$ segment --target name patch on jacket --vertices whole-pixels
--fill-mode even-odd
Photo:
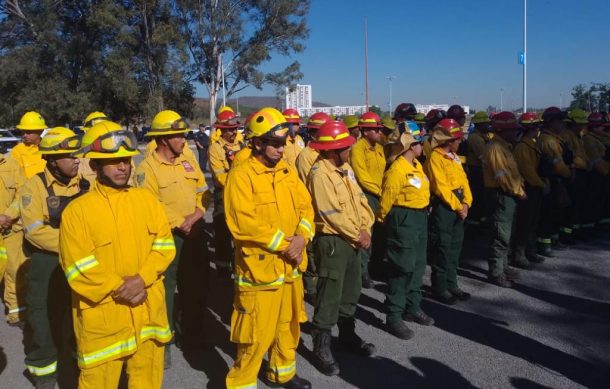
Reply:
[[[193,172],[194,170],[193,166],[187,161],[183,161],[181,162],[186,172]]]

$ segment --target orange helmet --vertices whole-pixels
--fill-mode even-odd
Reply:
[[[317,138],[315,141],[310,142],[310,147],[316,150],[333,150],[345,148],[350,146],[357,142],[355,138],[351,136],[349,130],[345,124],[341,121],[331,120],[333,121],[328,121],[321,126],[318,131]]]
[[[538,116],[535,112],[528,112],[524,113],[520,116],[519,121],[522,125],[537,125],[541,122],[539,117]]]
[[[229,108],[219,112],[215,122],[214,127],[219,128],[236,128],[241,124],[237,121],[237,117],[235,113]]]
[[[315,112],[310,118],[307,124],[307,128],[316,130],[321,128],[322,125],[330,120],[330,118],[326,113],[322,112]]]
[[[516,129],[521,128],[515,116],[512,112],[504,111],[494,116],[492,123],[492,127],[497,130],[505,130]]]
[[[297,110],[292,108],[286,108],[282,113],[286,119],[288,123],[296,124],[300,124],[300,116]]]
[[[372,112],[364,112],[360,117],[358,123],[359,127],[364,128],[378,128],[382,127],[381,119],[376,113]]]

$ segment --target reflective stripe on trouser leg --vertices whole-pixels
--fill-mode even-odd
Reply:
[[[23,250],[23,232],[21,231],[16,233],[15,232],[4,238],[6,249],[7,247],[7,263],[4,280],[5,284],[4,299],[9,313],[7,319],[10,322],[16,322],[21,320],[25,320],[26,314],[27,275],[29,267],[29,260]]]
[[[127,364],[126,368],[129,388],[143,388],[160,389],[162,384],[163,374],[164,345],[159,345],[155,340],[147,340],[138,345],[137,351],[133,354],[127,357],[109,361],[97,366],[90,368],[81,368],[78,387],[82,389],[117,388],[121,374],[123,363]]]
[[[276,337],[269,351],[269,363],[266,375],[269,381],[277,383],[284,383],[292,379],[296,373],[296,349],[298,345],[300,337],[300,324],[299,322],[300,312],[303,308],[303,286],[301,278],[285,284],[283,294],[279,315],[279,321],[276,333]]]
[[[230,340],[237,344],[237,354],[233,366],[228,373],[226,379],[226,388],[247,388],[256,387],[257,378],[263,358],[276,340],[285,289],[294,287],[286,283],[281,285],[276,289],[247,292],[236,291],[234,302],[234,308],[231,319],[231,325]]]

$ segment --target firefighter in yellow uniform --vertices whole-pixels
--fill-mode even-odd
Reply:
[[[335,324],[339,327],[339,344],[350,352],[369,357],[375,353],[375,345],[366,342],[356,334],[354,317],[361,290],[361,263],[359,251],[368,249],[371,244],[371,229],[375,218],[366,198],[356,180],[354,172],[347,162],[350,148],[356,141],[350,134],[345,124],[339,121],[328,121],[319,128],[317,138],[310,146],[320,151],[320,157],[313,166],[309,175],[307,185],[314,201],[316,233],[314,244],[316,267],[319,278],[317,282],[317,298],[312,322],[314,329],[312,333],[313,341],[314,365],[324,374],[329,376],[339,374],[339,366],[335,359],[331,350],[331,331]]]
[[[250,130],[249,126],[252,118],[256,112],[256,111],[250,114],[246,119],[244,123],[244,133],[246,138],[243,143],[242,149],[235,154],[233,162],[233,166],[236,166],[249,159],[252,154],[252,146],[250,136]]]
[[[86,133],[92,126],[102,121],[109,120],[109,119],[104,113],[99,111],[95,111],[88,114],[83,122],[82,130]],[[89,160],[85,158],[81,158],[79,166],[79,175],[87,180],[92,186],[95,181],[96,177],[95,171],[90,167]]]
[[[485,147],[489,139],[488,135],[491,120],[485,111],[479,111],[473,116],[472,121],[474,125],[474,129],[469,135],[467,141],[467,146],[468,150],[467,157],[468,177],[473,195],[473,206],[469,213],[468,223],[475,226],[480,225],[485,219],[485,207],[482,162]]]
[[[421,288],[427,262],[428,220],[428,208],[430,195],[429,182],[417,157],[423,152],[421,135],[414,136],[405,132],[400,136],[400,146],[391,157],[392,164],[384,177],[379,216],[386,223],[388,238],[388,261],[391,267],[388,273],[388,289],[386,293],[386,327],[389,332],[397,337],[405,340],[413,337],[413,332],[404,324],[402,320],[413,321],[422,325],[434,325],[434,319],[427,315],[421,308],[422,293]]]
[[[291,126],[291,130],[288,136],[284,150],[283,158],[292,168],[296,169],[296,160],[301,151],[305,148],[305,144],[300,135],[297,134],[300,127],[300,117],[298,111],[292,108],[288,108],[282,112],[287,121]]]
[[[218,137],[211,137],[208,157],[209,165],[215,187],[214,192],[214,200],[213,223],[215,235],[215,261],[218,275],[222,278],[227,279],[231,277],[231,271],[233,256],[233,250],[230,234],[225,219],[223,196],[224,189],[229,171],[232,167],[235,156],[242,148],[242,142],[238,138],[238,128],[240,124],[237,120],[235,113],[230,109],[220,111],[214,126],[221,135]]]
[[[169,324],[172,331],[180,335],[180,343],[185,346],[196,344],[201,328],[205,303],[209,265],[204,239],[203,218],[211,195],[203,174],[195,159],[189,157],[183,152],[187,147],[185,134],[188,130],[188,124],[177,112],[166,110],[158,113],[153,119],[151,129],[146,135],[156,140],[156,149],[139,164],[136,170],[136,186],[150,191],[162,204],[169,222],[176,247],[176,256],[164,274],[164,282]],[[165,361],[166,368],[171,365],[171,352],[168,344],[166,348]],[[180,306],[176,307],[175,294],[178,285]],[[182,324],[176,329],[176,322]]]
[[[319,156],[319,152],[309,146],[310,142],[316,139],[316,135],[321,125],[330,120],[329,116],[322,112],[317,112],[310,117],[307,126],[307,133],[310,140],[308,144],[301,152],[297,158],[296,163],[296,167],[299,177],[303,183],[307,183],[307,178],[312,166]],[[308,302],[315,304],[317,290],[316,285],[317,276],[315,266],[313,243],[311,241],[307,247],[308,267],[303,277],[304,284]]]
[[[486,147],[483,157],[483,175],[491,227],[491,239],[489,246],[488,265],[489,263],[488,277],[491,282],[499,286],[511,288],[516,274],[508,265],[508,259],[514,218],[518,200],[523,200],[527,198],[524,188],[524,182],[512,153],[512,148],[519,135],[521,128],[514,114],[506,111],[497,114],[492,121],[492,126],[496,134]]]
[[[4,298],[9,312],[7,320],[10,325],[22,326],[26,317],[26,309],[27,276],[29,265],[29,259],[26,255],[23,246],[23,227],[19,217],[18,195],[26,179],[31,177],[43,171],[46,163],[38,151],[38,144],[40,143],[42,131],[47,127],[45,121],[39,113],[31,111],[24,114],[16,127],[23,132],[22,141],[12,149],[7,158],[8,162],[6,167],[12,172],[7,179],[12,205],[8,207],[7,213],[13,220],[11,233],[5,236],[5,241],[8,257],[5,279],[5,285]]]
[[[272,108],[263,108],[255,114],[250,127],[253,155],[245,162],[235,167],[228,178],[225,190],[225,206],[227,222],[236,246],[234,311],[231,320],[230,340],[237,344],[237,357],[225,380],[227,388],[256,388],[258,373],[265,354],[270,354],[266,379],[272,383],[286,388],[303,389],[312,388],[308,381],[297,376],[296,353],[300,335],[300,323],[306,321],[306,314],[304,310],[302,274],[308,264],[304,246],[313,238],[314,233],[311,197],[293,169],[282,159],[282,153],[290,127],[280,112]]]
[[[25,363],[38,388],[54,387],[57,376],[58,350],[65,349],[70,353],[73,346],[72,330],[70,290],[59,264],[59,229],[61,215],[68,203],[85,192],[89,187],[87,180],[78,178],[79,159],[69,155],[80,148],[80,138],[72,131],[61,126],[49,130],[40,142],[39,150],[47,162],[44,171],[31,178],[25,183],[21,193],[21,203],[20,212],[25,231],[25,248],[31,256],[31,264],[28,276],[28,291],[27,295],[28,315],[26,331],[33,342],[27,353]],[[83,185],[79,185],[82,179]]]
[[[545,258],[537,254],[536,242],[538,229],[540,210],[543,193],[549,188],[546,179],[548,172],[543,171],[537,139],[540,125],[540,120],[535,112],[525,112],[519,119],[520,124],[524,129],[523,135],[512,151],[520,173],[524,180],[524,187],[527,199],[518,202],[515,218],[514,241],[513,249],[514,255],[513,263],[515,266],[529,268],[531,263],[541,263]]]
[[[561,230],[563,237],[563,241],[569,244],[577,243],[573,239],[585,237],[580,231],[585,203],[585,197],[587,193],[587,183],[588,171],[590,167],[588,159],[581,137],[582,132],[586,129],[588,122],[586,112],[578,108],[568,112],[567,118],[563,121],[567,124],[558,134],[565,147],[569,148],[574,157],[570,166],[573,175],[571,180],[566,184],[568,192],[570,196],[571,202],[567,209],[565,220]]]
[[[471,296],[458,286],[457,269],[463,241],[464,231],[464,223],[473,200],[469,185],[468,180],[457,152],[463,134],[460,124],[453,119],[441,119],[433,130],[432,143],[433,150],[426,161],[426,173],[430,180],[431,192],[434,197],[431,202],[432,210],[430,217],[430,230],[432,281],[433,296],[440,302],[450,305],[455,304],[458,300],[466,300]]]
[[[350,165],[353,169],[356,179],[367,199],[368,204],[375,215],[379,210],[379,201],[381,194],[381,187],[386,166],[386,160],[383,147],[380,143],[382,126],[381,118],[373,112],[366,112],[359,117],[359,125],[361,138],[356,141],[350,152]],[[373,242],[369,250],[361,250],[361,265],[362,287],[369,289],[375,286],[369,274],[369,261],[373,262],[371,266],[381,267],[381,262],[385,256],[384,244],[385,238],[385,233],[382,226],[379,222],[373,229],[372,236]]]
[[[541,209],[539,232],[539,254],[550,257],[552,254],[551,247],[561,248],[559,232],[564,223],[566,209],[571,202],[565,184],[572,178],[572,172],[570,166],[573,162],[573,153],[566,147],[558,136],[565,124],[563,120],[567,115],[557,107],[549,107],[544,112],[542,117],[543,121],[542,129],[538,142],[541,152],[541,158],[545,161],[542,163],[552,165],[552,171],[549,177],[550,185],[550,192],[544,196]]]
[[[19,206],[17,196],[17,190],[22,186],[25,179],[23,175],[22,170],[13,159],[6,157],[0,153],[0,231],[2,235],[2,247],[4,247],[4,260],[0,259],[0,283],[4,278],[5,273],[8,263],[8,255],[6,250],[7,244],[4,240],[8,238],[12,234],[21,232],[21,223],[15,224],[19,217]],[[14,278],[13,281],[6,283],[13,286],[12,294],[5,294],[5,301],[7,305],[7,310],[11,310],[11,301],[15,303],[14,292]],[[19,323],[18,314],[11,314],[13,321],[8,322],[14,324]],[[12,295],[13,300],[9,299]]]
[[[311,148],[308,144],[301,152],[297,158],[296,163],[297,171],[301,180],[305,183],[307,182],[307,178],[312,166],[318,157],[320,152]],[[316,139],[316,134],[322,124],[326,123],[330,118],[326,113],[318,112],[311,116],[307,124],[307,132],[310,139],[310,142]]]
[[[30,178],[43,171],[46,163],[38,152],[38,145],[40,142],[42,133],[47,127],[44,118],[37,112],[31,111],[24,114],[16,128],[21,130],[23,134],[22,141],[11,150],[10,157],[14,159],[23,170],[26,178]]]
[[[157,199],[147,190],[129,187],[128,183],[131,167],[131,157],[138,154],[135,135],[114,122],[104,121],[93,126],[83,137],[81,147],[75,156],[90,158],[98,178],[88,193],[71,202],[62,214],[60,229],[60,262],[72,292],[72,308],[79,370],[79,389],[116,388],[125,364],[129,388],[161,388],[163,375],[164,344],[170,341],[172,335],[168,325],[163,282],[163,274],[175,256],[175,248],[165,211]]]
[[[607,195],[605,187],[610,173],[610,163],[607,158],[608,154],[606,144],[607,140],[605,131],[610,125],[603,113],[595,112],[589,115],[588,120],[588,128],[585,130],[582,138],[585,151],[590,162],[591,170],[587,184],[588,194],[586,200],[585,217],[583,223],[583,227],[587,235],[593,235],[595,227],[602,225],[603,217],[604,205]]]

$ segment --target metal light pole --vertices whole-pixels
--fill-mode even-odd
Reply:
[[[364,24],[365,56],[365,101],[366,111],[368,111],[369,107],[368,81],[368,33],[367,20],[365,17]]]
[[[502,113],[503,109],[503,88],[500,88],[500,110]]]
[[[226,106],[226,96],[225,77],[225,73],[224,64],[222,60],[222,56],[220,56],[221,64],[222,83],[223,97],[223,106]]]
[[[386,77],[389,81],[389,106],[388,111],[391,112],[392,112],[392,106],[393,108],[392,101],[393,94],[392,89],[392,81],[397,77],[391,75]]]
[[[527,112],[527,0],[524,0],[524,33],[523,40],[524,38],[523,45],[523,113]]]

